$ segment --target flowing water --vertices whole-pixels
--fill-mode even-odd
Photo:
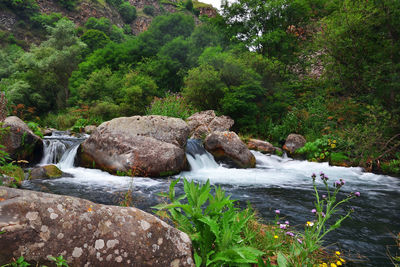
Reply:
[[[272,221],[275,215],[273,210],[280,209],[282,215],[292,225],[302,229],[305,222],[313,219],[312,211],[314,198],[311,177],[312,173],[324,172],[333,181],[341,177],[347,182],[342,190],[343,194],[359,191],[362,197],[353,200],[345,208],[355,208],[351,218],[345,221],[339,229],[327,235],[325,244],[331,249],[341,249],[353,258],[356,266],[392,266],[387,255],[388,251],[395,255],[395,235],[400,232],[400,179],[392,177],[363,172],[361,168],[330,167],[327,163],[316,163],[295,160],[285,157],[266,155],[253,151],[257,164],[255,169],[240,169],[228,168],[215,162],[212,156],[197,141],[189,140],[187,147],[187,158],[192,171],[183,172],[172,178],[183,177],[200,182],[210,179],[211,183],[220,185],[244,206],[249,201],[265,221]],[[41,164],[57,163],[61,170],[73,176],[52,180],[44,180],[24,181],[23,188],[53,193],[82,197],[98,203],[118,205],[129,188],[132,190],[133,204],[137,207],[151,212],[151,207],[162,201],[156,193],[168,191],[170,179],[137,178],[114,176],[102,171],[73,166],[74,158],[79,145],[83,139],[73,138],[60,134],[45,139],[45,155]],[[178,194],[182,192],[182,183],[177,186]],[[322,190],[322,182],[319,182],[319,189]]]

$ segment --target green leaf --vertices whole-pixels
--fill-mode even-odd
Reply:
[[[280,252],[279,252],[277,256],[277,262],[279,267],[284,267],[288,266],[288,262],[285,256]]]
[[[200,267],[202,263],[202,259],[195,251],[194,255],[194,259],[196,267]]]

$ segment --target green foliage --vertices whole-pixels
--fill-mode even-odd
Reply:
[[[121,16],[125,23],[130,23],[134,20],[135,20],[137,15],[135,6],[132,5],[127,1],[118,6],[118,10]]]
[[[85,24],[85,26],[88,30],[92,29],[93,30],[98,30],[105,33],[112,41],[119,43],[123,42],[126,38],[122,29],[112,24],[109,19],[102,17],[103,18],[98,18],[90,17]]]
[[[192,11],[193,9],[193,4],[192,0],[186,0],[184,6],[185,4],[185,8],[189,11]]]
[[[61,254],[59,257],[49,256],[48,257],[49,260],[55,262],[55,263],[57,267],[61,267],[63,266],[68,267],[69,265],[67,263],[66,258],[65,260]]]
[[[27,126],[31,129],[34,134],[42,138],[43,138],[43,135],[40,127],[38,123],[30,121],[28,123],[27,121]]]
[[[145,14],[150,16],[154,16],[155,9],[154,6],[150,5],[145,5],[143,9],[143,11]]]
[[[166,211],[165,215],[173,221],[180,230],[188,234],[192,241],[196,266],[233,265],[250,266],[250,263],[257,263],[257,257],[264,253],[246,245],[246,236],[241,236],[245,226],[254,215],[248,210],[241,211],[233,205],[235,201],[230,199],[220,187],[215,187],[215,192],[214,196],[210,193],[211,189],[209,181],[205,184],[201,186],[191,182],[184,180],[184,195],[176,197],[174,187],[179,182],[179,178],[171,183],[169,193],[164,193],[160,195],[169,199],[170,204],[160,204],[154,207],[156,209],[160,211]],[[182,200],[187,200],[187,204],[183,204]]]
[[[86,44],[90,52],[92,52],[96,50],[104,47],[110,42],[110,38],[103,32],[99,30],[89,29],[81,36],[81,40]]]
[[[177,94],[167,93],[164,98],[154,98],[150,106],[146,111],[146,115],[159,115],[180,118],[185,120],[197,111],[190,106],[185,99],[185,98]]]
[[[60,19],[54,28],[49,27],[49,38],[39,46],[32,47],[31,51],[22,55],[17,64],[16,71],[12,78],[0,82],[0,88],[2,82],[6,87],[10,102],[15,105],[22,104],[26,107],[34,107],[39,114],[57,108],[64,107],[69,96],[68,81],[70,75],[72,71],[77,65],[81,51],[85,46],[75,34],[75,25],[71,21],[64,19]]]
[[[383,162],[381,166],[383,172],[385,173],[399,176],[400,174],[400,159],[394,159],[387,162]]]
[[[304,154],[308,160],[315,161],[328,161],[331,156],[332,151],[334,151],[337,147],[337,140],[332,137],[326,136],[327,135],[323,136],[323,137],[312,142],[308,142],[301,148],[295,151],[297,152],[295,153]],[[336,154],[336,160],[339,155]]]
[[[59,0],[58,2],[62,7],[66,8],[66,9],[71,11],[75,9],[76,5],[78,0]]]
[[[345,183],[345,181],[341,179],[334,183],[335,188],[331,191],[328,184],[328,178],[322,172],[320,176],[324,184],[326,191],[326,195],[321,196],[320,197],[315,180],[317,175],[313,174],[313,185],[316,197],[315,208],[315,214],[316,218],[312,221],[307,222],[304,235],[304,248],[310,253],[320,248],[322,244],[322,240],[326,234],[340,227],[342,222],[350,216],[353,211],[352,208],[344,214],[338,217],[335,222],[328,225],[328,221],[333,218],[338,211],[338,207],[352,199],[360,196],[359,192],[352,193],[348,196],[339,200],[337,195]]]
[[[375,100],[381,100],[384,105],[391,108],[395,107],[396,97],[399,93],[400,77],[400,45],[399,41],[400,31],[400,23],[397,18],[400,13],[400,2],[391,0],[373,1],[356,1],[347,0],[338,2],[338,9],[322,21],[324,29],[320,36],[320,41],[326,52],[324,62],[327,67],[327,75],[340,89],[340,94],[356,96],[362,95]]]
[[[20,256],[20,257],[13,262],[12,262],[8,264],[2,265],[2,267],[8,266],[17,267],[27,267],[32,265],[27,262],[26,262],[23,256]]]
[[[30,19],[34,27],[46,29],[46,27],[54,27],[57,22],[62,18],[62,14],[60,13],[49,13],[51,14],[39,13],[41,14],[36,14],[33,16]]]
[[[39,11],[39,7],[35,0],[0,0],[0,4],[4,4],[12,10],[19,16],[24,19],[28,19]]]

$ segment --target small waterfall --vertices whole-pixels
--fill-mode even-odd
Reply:
[[[72,168],[74,163],[74,159],[80,144],[87,138],[87,136],[77,137],[73,137],[64,132],[55,131],[49,136],[44,137],[44,155],[41,161],[40,165],[57,164],[60,169]]]
[[[45,139],[43,140],[44,144],[44,152],[42,160],[41,159],[40,165],[52,164],[56,164],[61,158],[67,149],[66,145],[62,142],[56,139],[50,140],[52,139]]]
[[[192,172],[193,171],[201,169],[218,168],[219,164],[215,161],[213,157],[210,153],[206,151],[202,144],[203,143],[199,140],[194,139],[190,139],[187,141],[186,152],[187,159],[191,167]]]

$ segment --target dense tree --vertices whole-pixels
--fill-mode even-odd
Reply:
[[[264,55],[269,56],[277,57],[286,62],[288,62],[293,59],[293,53],[298,51],[299,42],[304,38],[304,29],[310,18],[311,14],[310,1],[304,0],[292,0],[294,1],[280,0],[260,1],[258,0],[241,0],[231,3],[223,0],[222,11],[226,24],[230,31],[231,36],[243,41],[251,48]]]
[[[34,107],[39,112],[44,112],[56,108],[64,107],[69,96],[68,84],[68,80],[72,72],[77,66],[81,52],[85,46],[75,34],[75,24],[68,20],[63,19],[58,22],[54,28],[49,27],[49,38],[39,46],[32,48],[30,52],[24,54],[17,62],[17,72],[6,82],[11,83],[8,91],[11,101],[15,104],[23,103],[27,107]]]

